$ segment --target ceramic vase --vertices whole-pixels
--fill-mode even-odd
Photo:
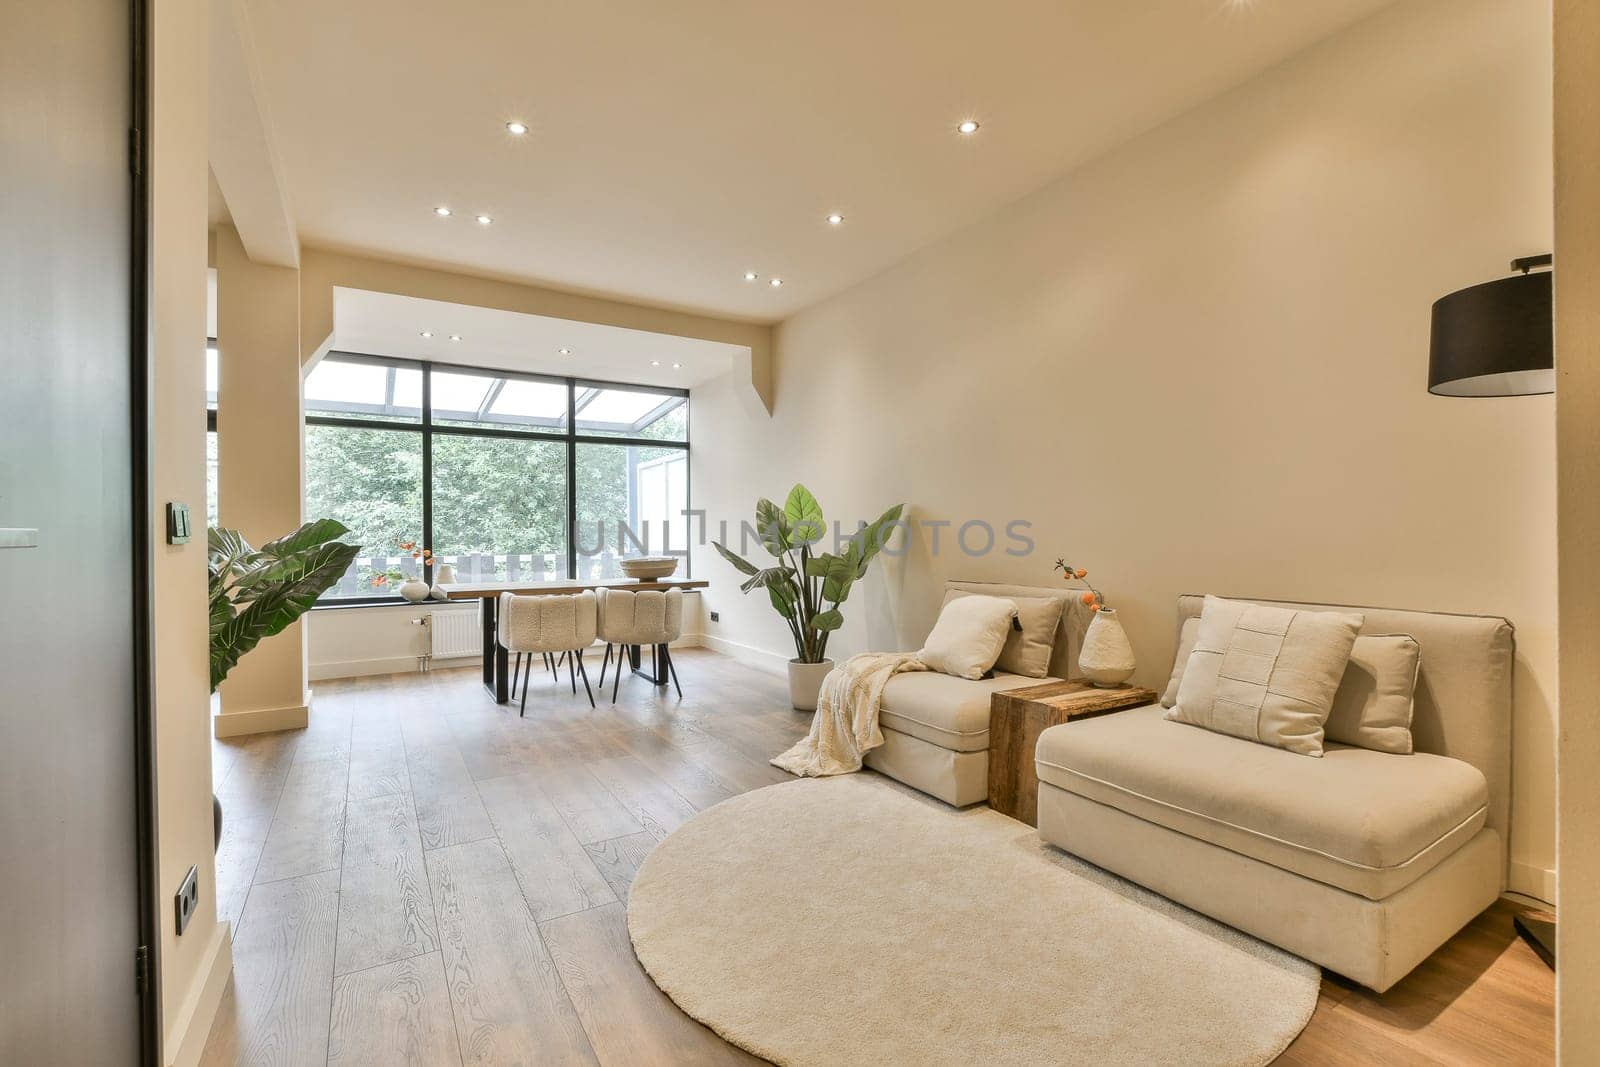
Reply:
[[[1094,614],[1085,634],[1079,656],[1079,666],[1083,676],[1095,686],[1105,688],[1117,687],[1134,674],[1136,663],[1133,651],[1115,609],[1103,608]]]
[[[399,594],[410,603],[419,603],[428,598],[430,592],[428,585],[419,578],[414,577],[407,580],[399,586]]]
[[[791,659],[788,664],[788,677],[792,706],[798,711],[813,711],[817,708],[818,697],[823,680],[834,666],[832,659],[825,659],[819,663],[806,663],[796,659]]]
[[[434,583],[430,590],[430,598],[436,601],[448,601],[448,596],[441,586],[454,583],[456,579],[453,565],[447,564],[437,564],[434,570]]]

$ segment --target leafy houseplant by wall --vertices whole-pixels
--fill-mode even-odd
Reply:
[[[309,522],[290,534],[255,549],[235,530],[214,527],[208,531],[210,679],[212,693],[244,654],[266,638],[280,633],[314,605],[316,599],[340,578],[362,547],[337,541],[350,530],[336,520],[324,519]]]
[[[214,527],[208,530],[210,685],[213,693],[237,661],[266,637],[279,634],[311,607],[320,595],[337,582],[362,548],[336,540],[349,532],[342,523],[327,519],[307,523],[288,535],[255,549],[235,530]],[[214,794],[214,835],[220,841],[222,810]]]
[[[844,623],[840,608],[855,582],[864,577],[872,559],[878,554],[889,529],[899,520],[904,504],[897,504],[857,533],[839,554],[812,551],[812,546],[821,541],[827,529],[822,509],[813,494],[803,485],[793,486],[782,509],[766,498],[757,501],[756,526],[763,545],[778,560],[775,566],[759,568],[716,541],[712,543],[719,553],[747,577],[740,590],[746,592],[765,587],[771,603],[790,628],[797,655],[789,663],[790,696],[796,710],[815,710],[820,684],[834,663],[826,655],[829,636]]]

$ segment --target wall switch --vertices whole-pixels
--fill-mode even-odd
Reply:
[[[166,506],[167,514],[167,543],[177,545],[189,543],[191,535],[190,514],[188,505],[170,501]]]
[[[192,918],[198,903],[197,869],[192,865],[175,896],[176,918],[176,933],[181,936]]]
[[[715,622],[720,622],[720,613],[713,609],[709,614],[710,621]]]

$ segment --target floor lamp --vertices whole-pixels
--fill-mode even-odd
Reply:
[[[1553,356],[1553,255],[1547,254],[1512,260],[1513,275],[1450,293],[1433,304],[1428,385],[1431,394],[1455,397],[1496,397],[1547,394],[1555,391]],[[1520,914],[1513,921],[1518,932],[1550,967],[1555,967],[1556,919]]]

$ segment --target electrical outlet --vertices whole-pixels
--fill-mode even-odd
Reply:
[[[197,870],[192,865],[175,895],[176,917],[176,933],[182,935],[193,916],[198,904],[198,893]]]
[[[720,613],[713,609],[709,614],[710,622],[720,622]]]

